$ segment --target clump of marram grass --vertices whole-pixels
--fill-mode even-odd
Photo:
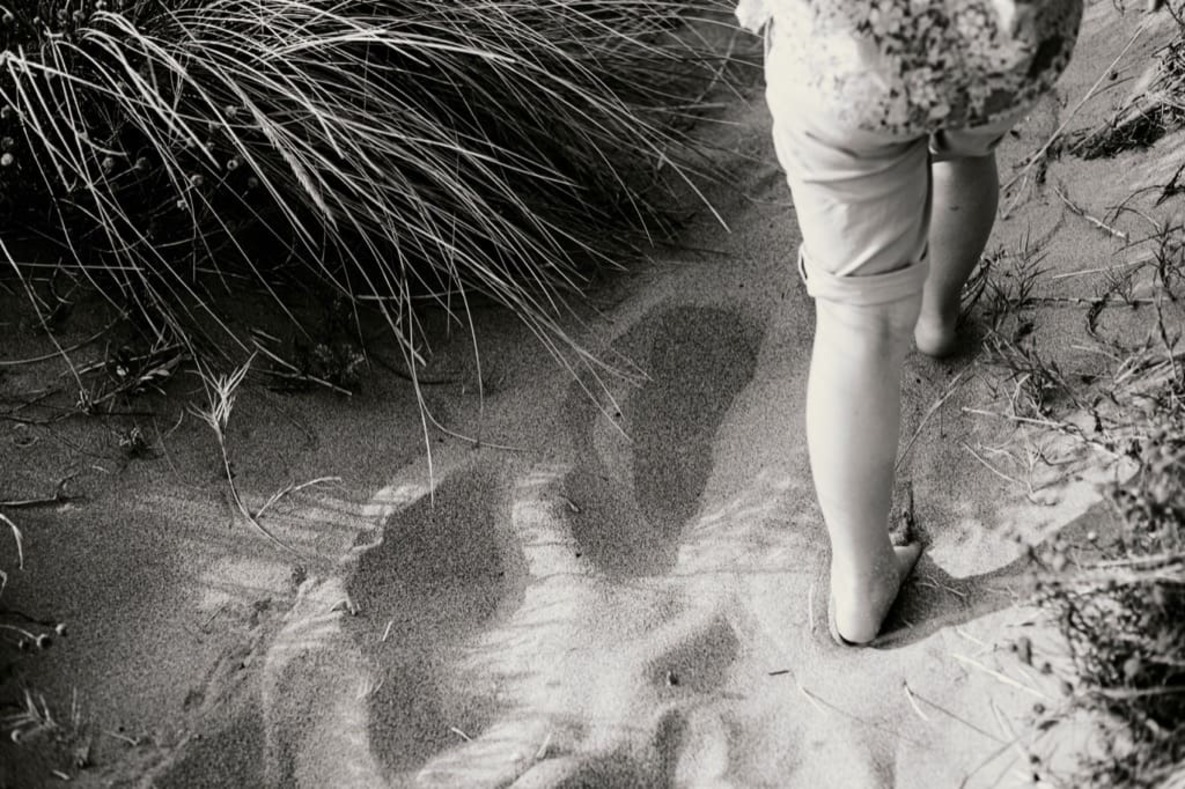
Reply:
[[[1070,651],[1076,676],[1073,705],[1090,712],[1106,735],[1099,739],[1102,750],[1082,757],[1075,786],[1160,788],[1185,779],[1185,608],[1185,410],[1176,393],[1168,410],[1155,412],[1149,432],[1131,452],[1140,459],[1138,473],[1109,492],[1123,525],[1113,538],[1089,535],[1098,542],[1098,557],[1067,573],[1064,566],[1043,583],[1037,601],[1055,613]]]
[[[1085,159],[1109,158],[1128,150],[1147,148],[1166,135],[1185,124],[1185,57],[1185,21],[1174,14],[1178,29],[1176,37],[1159,49],[1152,64],[1130,94],[1130,98],[1117,108],[1107,120],[1097,127],[1078,131],[1057,141],[1051,148],[1053,154],[1069,153]],[[1168,3],[1168,11],[1173,12],[1172,3]]]
[[[9,241],[20,235],[52,244],[54,256],[137,316],[155,342],[229,337],[250,348],[219,310],[219,294],[255,287],[286,309],[291,286],[378,306],[398,339],[412,374],[424,357],[415,300],[431,298],[467,323],[468,299],[477,293],[513,309],[555,355],[591,362],[561,331],[557,318],[565,297],[580,288],[584,262],[616,263],[622,249],[667,229],[662,169],[676,172],[688,149],[682,127],[721,59],[686,28],[689,21],[712,13],[715,0],[527,0],[523,2],[440,0],[0,0],[0,226],[0,252],[34,299],[37,274],[47,263],[26,260]]]
[[[1143,309],[1148,321],[1147,337],[1138,344],[1103,335],[1096,324],[1098,311],[1126,302],[1111,297],[1126,287],[1109,276],[1088,308],[1087,330],[1102,351],[1116,362],[1106,386],[1106,400],[1115,407],[1106,420],[1096,419],[1094,434],[1077,436],[1131,463],[1135,471],[1106,491],[1115,513],[1114,527],[1081,535],[1087,541],[1076,544],[1059,537],[1036,554],[1047,569],[1039,583],[1036,602],[1056,619],[1072,660],[1073,681],[1066,680],[1071,708],[1087,713],[1099,728],[1098,748],[1079,755],[1078,771],[1069,785],[1091,788],[1185,786],[1185,580],[1185,370],[1179,345],[1181,227],[1162,226],[1151,239],[1157,246],[1140,270],[1151,275],[1151,298],[1130,301],[1126,309]]]

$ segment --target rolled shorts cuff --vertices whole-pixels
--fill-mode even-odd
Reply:
[[[864,276],[860,275],[839,276],[810,265],[804,251],[800,246],[798,253],[798,269],[809,295],[816,299],[853,306],[875,306],[897,302],[922,292],[930,267],[927,255],[903,268],[887,272]]]

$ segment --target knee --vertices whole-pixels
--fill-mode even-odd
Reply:
[[[829,340],[828,345],[837,350],[883,354],[890,354],[894,357],[903,357],[910,347],[922,302],[922,293],[917,293],[888,303],[868,305],[853,305],[820,299],[816,301],[817,318],[816,325],[817,337]]]

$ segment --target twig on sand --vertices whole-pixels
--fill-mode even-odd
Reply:
[[[341,482],[341,478],[337,476],[327,476],[310,480],[300,484],[290,483],[283,488],[273,493],[265,503],[254,513],[254,517],[261,518],[266,511],[286,495],[297,492],[311,486],[331,482]]]
[[[1113,689],[1105,688],[1092,690],[1093,693],[1106,698],[1116,700],[1126,700],[1163,695],[1185,695],[1185,685],[1175,685],[1140,689]]]
[[[1071,200],[1060,185],[1054,185],[1053,191],[1071,212],[1086,220],[1086,221],[1111,235],[1126,241],[1128,240],[1128,234],[1113,227],[1086,212],[1086,210]]]
[[[1099,309],[1108,306],[1126,306],[1130,307],[1153,304],[1155,300],[1148,298],[1136,298],[1124,299],[1099,297],[1038,296],[1031,299],[1031,303],[1055,305],[1070,305],[1079,306],[1086,305]]]
[[[465,435],[450,429],[445,426],[429,412],[426,417],[429,422],[437,429],[449,436],[453,438],[473,444],[475,448],[490,448],[504,451],[519,452],[526,452],[527,448],[490,442],[483,439]]]
[[[989,645],[982,640],[972,635],[962,628],[957,626],[952,628],[954,633],[982,648],[989,649]]]
[[[270,375],[276,378],[312,383],[325,387],[336,393],[351,397],[355,394],[350,390],[337,385],[306,372],[304,372],[269,349],[256,338],[252,336],[252,342],[255,347],[275,363],[287,369],[289,373],[275,370],[264,371]]]
[[[8,525],[12,533],[17,547],[18,563],[18,569],[23,570],[23,540],[21,532],[14,522],[0,511],[0,522]],[[0,591],[1,593],[6,585],[8,576],[2,571],[0,571]]]
[[[348,397],[352,397],[354,393],[350,390],[332,383],[309,373],[289,373],[272,370],[268,370],[266,374],[278,379],[312,383],[329,389],[334,392]]]
[[[1145,264],[1153,258],[1152,253],[1147,253],[1125,262],[1114,263],[1101,267],[1096,267],[1057,274],[1049,277],[1049,281],[1054,281],[1081,276],[1088,276],[1103,273],[1109,273],[1124,268],[1140,266]]]
[[[983,672],[1006,684],[1026,692],[1046,701],[1053,701],[1052,697],[1041,691],[991,668],[986,666],[970,657],[956,653],[951,653],[954,658]]]
[[[1088,435],[1079,427],[1071,423],[1022,416],[1018,414],[1004,414],[976,408],[963,407],[963,413],[987,416],[1020,424],[1033,425],[1052,430],[1075,439],[1113,458],[1119,458],[1123,456],[1112,447],[1108,446],[1103,442]]]
[[[1003,740],[997,736],[974,724],[933,701],[911,691],[912,696],[916,699],[926,703],[927,705],[989,739],[1007,746],[1012,744]]]
[[[796,688],[819,712],[826,714],[827,711],[822,707],[822,700],[817,698],[814,694],[809,691],[795,678]]]
[[[964,600],[968,597],[967,593],[945,584],[941,584],[931,578],[919,576],[915,583],[919,586],[931,588],[946,593],[953,595]]]
[[[103,733],[111,737],[122,741],[131,746],[137,746],[141,744],[141,739],[130,737],[121,733],[113,731],[104,731]]]
[[[31,358],[11,360],[0,360],[0,367],[14,367],[48,361],[61,356],[63,352],[68,354],[93,342],[113,328],[118,319],[111,322],[101,330],[71,346],[66,347],[54,352]]]
[[[974,450],[968,443],[964,441],[960,445],[967,451],[982,465],[991,472],[1004,480],[1017,485],[1021,485],[1020,481],[996,468]]]
[[[545,757],[550,746],[553,736],[553,731],[549,729],[549,730],[541,743],[534,756],[534,761],[539,761]]]
[[[329,612],[334,613],[340,611],[344,611],[348,613],[352,616],[357,616],[361,609],[355,604],[351,598],[347,596],[337,601],[329,608]]]
[[[23,499],[0,500],[0,507],[6,507],[11,509],[24,508],[30,508],[68,502],[72,497],[64,494],[65,485],[80,472],[74,472],[60,479],[56,485],[52,496]]]
[[[980,763],[977,767],[966,775],[960,783],[958,789],[965,789],[969,781],[981,771],[1007,751],[1015,746],[1016,741],[1004,743],[998,748],[992,752],[984,759]],[[1008,768],[1006,768],[991,786],[995,786],[999,784]]]
[[[922,711],[914,697],[914,695],[907,683],[903,681],[902,686],[904,693],[912,708],[922,720],[929,722],[931,719]]]
[[[67,501],[72,497],[64,496],[58,491],[53,496],[29,499],[11,500],[6,500],[0,501],[0,507],[14,508],[28,508],[59,503]]]
[[[989,699],[989,705],[996,720],[998,726],[1005,735],[1011,737],[1015,743],[1018,739],[1018,734],[994,699]]]
[[[795,676],[795,683],[798,690],[819,711],[826,714],[829,710],[853,721],[887,733],[917,747],[924,747],[925,743],[907,735],[898,728],[894,728],[872,720],[868,720],[845,710],[813,693],[803,686],[801,682]]]
[[[200,626],[199,630],[204,633],[208,632],[207,629],[210,625],[226,608],[227,604],[224,602],[217,606],[214,610]]]
[[[955,392],[958,386],[970,368],[968,367],[958,373],[949,383],[945,391],[931,406],[925,414],[911,437],[904,447],[895,464],[895,471],[899,469],[929,420],[947,401]]]
[[[31,397],[8,410],[0,413],[0,418],[8,419],[16,422],[36,424],[48,424],[55,420],[49,419],[23,419],[15,416],[18,412],[36,405],[51,396],[62,391],[57,387],[47,387],[47,388],[35,394],[31,393]]]

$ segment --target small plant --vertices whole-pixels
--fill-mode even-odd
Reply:
[[[1006,371],[1006,393],[1012,415],[1029,418],[1042,418],[1050,416],[1052,407],[1059,397],[1066,398],[1076,406],[1081,407],[1081,403],[1074,394],[1074,387],[1069,384],[1056,361],[1041,355],[1029,342],[1010,339],[998,334],[991,334],[984,340],[990,361]]]
[[[279,539],[259,521],[265,512],[285,495],[323,482],[338,481],[336,477],[319,478],[299,485],[290,485],[277,492],[256,512],[252,512],[242,499],[230,457],[226,433],[237,395],[255,357],[254,353],[245,363],[228,374],[216,376],[206,369],[199,368],[206,390],[208,405],[204,410],[191,405],[190,412],[207,424],[214,433],[219,449],[223,475],[227,482],[235,510],[271,542],[289,552],[300,556],[301,552]]]
[[[207,395],[207,407],[203,409],[190,405],[189,410],[210,427],[218,444],[223,472],[230,486],[232,497],[237,508],[244,513],[248,513],[240,498],[234,481],[235,477],[227,446],[227,430],[239,388],[246,376],[254,356],[229,374],[216,376],[199,367],[199,371]]]
[[[1066,396],[1079,405],[1058,364],[1033,347],[1032,338],[1036,325],[1029,311],[1037,302],[1036,287],[1045,270],[1042,266],[1044,254],[1025,237],[1017,253],[1010,254],[1001,249],[985,256],[964,292],[964,310],[977,303],[985,322],[984,348],[987,362],[1007,371],[1001,390],[1009,402],[1012,415],[1029,418],[1046,417],[1057,396]]]
[[[1118,266],[1104,271],[1103,278],[1097,288],[1097,300],[1101,306],[1113,299],[1117,298],[1122,302],[1129,305],[1134,305],[1136,297],[1135,292],[1137,276],[1140,268],[1136,266]]]
[[[134,426],[127,430],[118,432],[118,444],[123,455],[128,460],[134,460],[148,456],[150,452],[150,445],[139,426]]]
[[[310,348],[305,348],[305,353],[301,355],[299,363],[305,375],[319,378],[337,386],[351,390],[355,389],[359,383],[359,373],[367,359],[359,347],[349,342],[336,342],[332,343],[318,342]]]
[[[26,688],[23,695],[23,703],[17,711],[0,717],[0,732],[7,733],[13,742],[26,741],[40,734],[53,731],[59,728],[59,723],[55,718],[43,694],[35,694]]]
[[[103,359],[77,368],[71,363],[71,371],[78,385],[77,411],[89,415],[97,415],[105,410],[110,411],[115,404],[152,392],[163,394],[163,387],[190,356],[182,344],[157,342],[142,352],[135,351],[128,345],[119,345]]]
[[[1174,302],[1180,299],[1177,289],[1185,280],[1185,227],[1178,225],[1171,226],[1166,223],[1158,227],[1155,237],[1156,245],[1150,264],[1154,272],[1154,284],[1159,289],[1159,293],[1169,300]]]
[[[358,388],[360,372],[368,360],[361,346],[361,339],[354,305],[340,294],[335,294],[324,307],[320,325],[308,341],[297,335],[293,343],[293,364],[280,366],[295,367],[296,373],[286,373],[283,369],[270,371],[295,385],[307,382],[326,384],[345,391],[354,391]]]
[[[1001,335],[1011,330],[1011,341],[1016,342],[1032,330],[1032,323],[1022,315],[1022,311],[1032,306],[1034,302],[1036,285],[1039,279],[1046,271],[1041,265],[1045,256],[1026,236],[1018,250],[1011,254],[1001,249],[983,259],[976,288],[982,295],[976,296],[987,322],[988,335]]]

